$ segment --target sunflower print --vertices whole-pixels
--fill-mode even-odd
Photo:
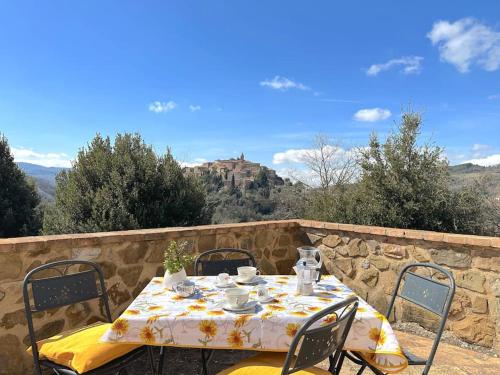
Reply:
[[[221,316],[225,315],[225,312],[221,310],[212,310],[207,313],[207,315],[212,316]]]
[[[217,326],[215,322],[210,320],[203,320],[199,323],[198,327],[200,331],[201,332],[208,338],[214,337],[217,333]]]
[[[321,307],[315,306],[311,306],[307,308],[308,310],[312,312],[316,312],[321,310]]]
[[[322,322],[322,325],[328,325],[333,323],[337,321],[337,314],[333,313],[334,314],[330,314],[325,317]]]
[[[162,306],[154,305],[153,306],[149,306],[148,309],[150,311],[156,311],[162,309]]]
[[[267,306],[267,309],[273,311],[283,311],[287,309],[283,306],[275,304],[271,304]]]
[[[387,339],[387,335],[386,335],[385,331],[381,331],[380,329],[376,328],[371,328],[368,334],[369,338],[376,343],[377,346],[383,346],[385,343]]]
[[[147,344],[154,344],[156,340],[152,330],[149,326],[147,326],[143,328],[140,333],[140,337],[143,342]]]
[[[234,324],[235,329],[236,328],[241,328],[251,319],[252,315],[250,314],[244,314],[239,316],[238,317],[235,321]]]
[[[294,338],[297,333],[300,327],[300,325],[296,323],[288,323],[286,327],[286,333],[288,336]]]
[[[129,324],[127,320],[123,318],[118,318],[118,319],[114,321],[111,327],[111,330],[118,336],[124,336],[127,332],[129,328]]]
[[[240,331],[236,329],[233,329],[229,334],[227,338],[227,343],[233,348],[239,348],[243,346],[243,338]]]
[[[309,315],[307,312],[303,311],[294,311],[290,313],[291,315],[301,317],[305,317]]]
[[[192,311],[202,311],[206,310],[206,306],[201,305],[197,304],[193,304],[193,305],[188,306],[188,309]]]
[[[140,313],[140,311],[139,310],[131,309],[130,310],[126,310],[124,313],[124,315],[139,315]]]

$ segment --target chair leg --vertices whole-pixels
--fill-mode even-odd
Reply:
[[[150,364],[151,374],[154,375],[155,375],[155,366],[154,361],[153,348],[152,346],[148,346],[147,348],[149,364]]]
[[[361,375],[364,371],[366,369],[366,365],[362,365],[358,372],[357,371],[357,375]]]
[[[207,362],[207,357],[205,357],[205,354],[208,352],[204,349],[201,349],[201,353],[202,371],[202,375],[208,375]]]
[[[339,357],[337,363],[335,364],[334,371],[336,372],[330,371],[336,375],[339,375],[345,358],[345,354],[346,353],[342,352]]]

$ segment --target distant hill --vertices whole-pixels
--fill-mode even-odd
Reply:
[[[17,164],[22,171],[27,175],[31,177],[35,180],[39,194],[43,200],[53,201],[55,197],[55,178],[58,173],[66,168],[50,167],[46,167],[34,164],[22,162],[18,162]]]
[[[484,178],[488,178],[488,188],[496,195],[500,197],[500,165],[485,167],[469,163],[455,165],[449,167],[450,172],[454,186],[459,187],[466,185],[476,180]]]

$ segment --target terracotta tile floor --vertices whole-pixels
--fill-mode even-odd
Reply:
[[[430,372],[431,375],[500,375],[500,358],[491,357],[480,353],[444,343],[440,343],[435,360]],[[199,360],[199,350],[189,350],[169,348],[167,352],[167,358],[164,369],[164,375],[192,375],[200,373]],[[214,374],[246,357],[254,355],[254,353],[246,351],[218,351],[210,365],[210,375]],[[404,346],[412,349],[414,354],[424,357],[432,344],[430,339],[404,333],[398,332],[399,342]],[[129,374],[150,374],[146,361],[137,361],[134,365]],[[341,373],[343,375],[355,375],[358,367],[346,360]],[[414,375],[421,374],[423,367],[412,367],[399,374]],[[327,368],[327,363],[322,363],[321,367]],[[367,369],[364,374],[372,374]]]

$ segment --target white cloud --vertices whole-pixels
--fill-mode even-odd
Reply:
[[[277,164],[296,163],[303,164],[307,158],[315,153],[319,152],[319,149],[290,149],[283,152],[274,153],[272,163]],[[328,152],[334,152],[340,156],[344,155],[349,152],[340,147],[334,146],[325,146],[325,150]]]
[[[276,90],[285,91],[289,89],[309,90],[310,88],[306,86],[301,83],[294,81],[285,77],[275,76],[272,80],[267,79],[260,82],[260,85],[271,88]]]
[[[193,167],[201,165],[206,162],[207,162],[207,160],[203,158],[195,158],[194,160],[187,162],[180,161],[179,163],[181,166],[182,167]]]
[[[490,100],[495,100],[500,99],[500,94],[492,94],[494,95],[489,95],[488,98]]]
[[[189,108],[191,112],[201,111],[199,110],[201,110],[201,106],[197,105],[190,105]]]
[[[492,28],[481,23],[477,20],[473,18],[463,18],[451,23],[445,20],[435,22],[432,29],[427,35],[433,45],[438,45],[441,60],[454,65],[460,73],[465,73],[469,71],[471,65],[476,65],[487,71],[496,71],[500,66],[500,32],[496,31]]]
[[[500,164],[500,154],[493,154],[486,157],[473,159],[464,162],[467,163],[471,163],[482,166],[492,166]]]
[[[491,147],[490,145],[480,144],[473,144],[472,149],[474,151],[482,151],[490,149]]]
[[[390,110],[376,107],[378,108],[362,109],[357,111],[354,115],[354,119],[357,121],[366,122],[374,122],[384,120],[391,116]]]
[[[375,76],[382,72],[390,69],[396,67],[402,67],[402,72],[405,74],[416,74],[420,73],[421,69],[421,63],[424,57],[416,56],[407,56],[396,59],[392,59],[384,63],[371,65],[366,71],[367,76]]]
[[[150,112],[159,113],[165,113],[170,111],[176,108],[177,104],[173,101],[163,102],[157,101],[153,101],[155,102],[150,103],[148,108]]]
[[[25,148],[21,148],[11,147],[11,151],[13,155],[16,162],[25,162],[40,165],[47,167],[60,167],[71,168],[71,161],[66,153],[39,153]]]

